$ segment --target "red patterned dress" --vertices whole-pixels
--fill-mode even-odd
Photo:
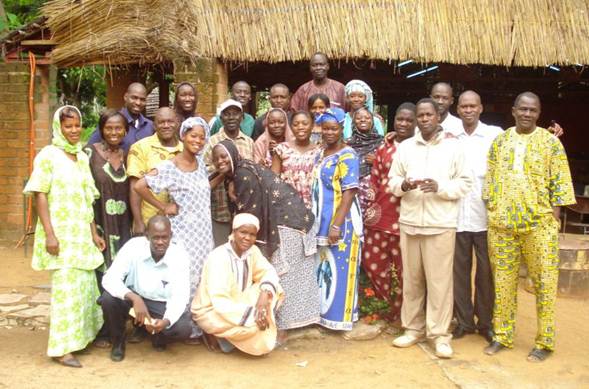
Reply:
[[[320,151],[320,147],[316,147],[301,154],[287,142],[283,142],[275,147],[275,153],[279,156],[282,161],[279,177],[285,182],[291,185],[299,194],[303,200],[307,208],[311,209],[311,187],[313,179],[312,175],[316,157]]]
[[[402,301],[402,264],[399,243],[399,215],[400,199],[387,192],[388,182],[388,175],[398,143],[385,141],[376,151],[370,178],[370,186],[366,193],[367,208],[364,217],[364,244],[362,265],[374,288],[376,295],[389,303],[391,309],[387,319],[394,321],[399,319]]]

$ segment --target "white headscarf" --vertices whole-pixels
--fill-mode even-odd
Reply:
[[[205,131],[205,137],[207,142],[209,137],[210,132],[210,128],[207,122],[202,118],[197,116],[195,117],[191,117],[183,121],[180,128],[179,133],[180,139],[183,140],[186,133],[190,130],[195,126],[202,126]]]
[[[238,213],[233,219],[232,229],[234,230],[242,226],[247,225],[252,225],[256,227],[256,228],[258,232],[260,228],[259,224],[259,220],[255,215],[248,213]]]

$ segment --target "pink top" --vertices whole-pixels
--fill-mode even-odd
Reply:
[[[254,144],[254,162],[263,166],[270,168],[272,164],[272,155],[269,147],[271,139],[271,136],[268,131],[267,123],[267,119],[268,115],[267,114],[264,120],[264,126],[265,130],[263,134],[258,137]],[[294,136],[291,129],[289,125],[287,113],[278,108],[274,108],[267,112],[268,114],[273,111],[279,111],[283,113],[285,117],[286,127],[284,136],[285,138],[285,142],[289,142],[294,141]]]
[[[293,111],[306,110],[308,109],[308,99],[314,94],[321,93],[326,95],[330,98],[331,107],[338,107],[344,110],[345,96],[345,86],[339,82],[328,78],[325,84],[320,86],[315,85],[314,81],[312,80],[300,86],[291,99],[291,108]]]
[[[317,154],[321,151],[321,147],[316,147],[303,153],[301,153],[294,148],[287,142],[284,142],[275,147],[275,153],[279,156],[282,161],[281,167],[280,178],[285,182],[291,185],[299,194],[309,209],[311,208],[311,187],[313,179],[312,174]]]

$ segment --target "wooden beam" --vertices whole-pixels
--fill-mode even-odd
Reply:
[[[41,39],[37,40],[25,40],[21,41],[21,45],[24,46],[53,46],[57,45],[57,41],[53,40],[46,40]]]

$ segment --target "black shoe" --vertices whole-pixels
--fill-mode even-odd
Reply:
[[[503,350],[507,347],[496,341],[492,341],[491,344],[484,349],[484,353],[487,355],[494,355]]]
[[[153,343],[152,345],[155,351],[160,352],[161,352],[165,351],[167,347],[166,344],[157,343]]]
[[[156,352],[162,352],[166,350],[166,344],[163,340],[162,342],[162,338],[161,334],[156,334],[152,336],[152,345]]]
[[[478,331],[479,335],[483,337],[490,345],[493,341],[494,332],[492,330],[488,330],[480,329]]]
[[[112,361],[117,362],[119,362],[123,360],[125,356],[125,342],[123,341],[119,342],[113,343],[110,356]]]
[[[472,334],[475,332],[471,330],[468,330],[464,327],[460,325],[459,325],[452,331],[453,339],[459,339],[463,337],[468,334]]]
[[[140,327],[134,326],[131,334],[128,338],[128,343],[137,344],[135,343],[140,343],[147,337],[147,333],[144,327]]]

